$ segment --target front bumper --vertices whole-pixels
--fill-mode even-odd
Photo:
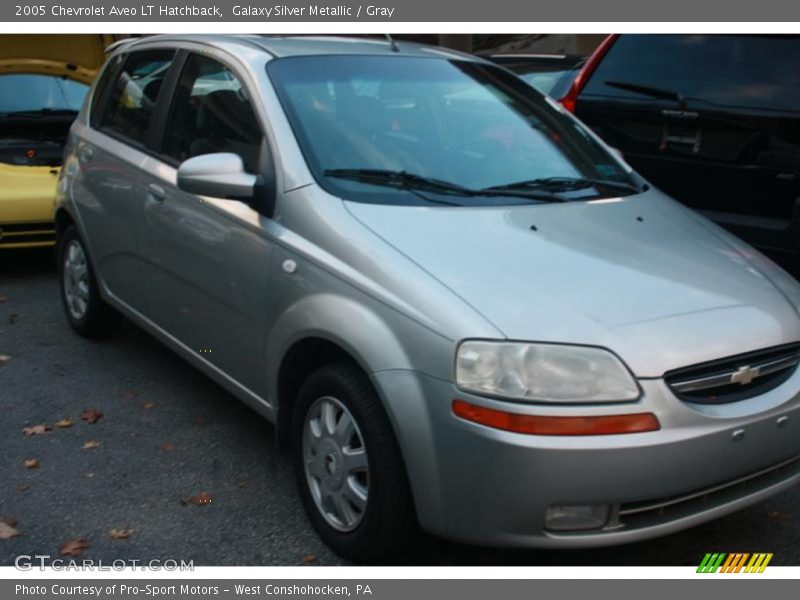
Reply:
[[[47,247],[55,244],[56,237],[55,224],[51,221],[42,221],[44,222],[0,224],[0,249],[25,248]]]
[[[53,220],[56,185],[59,169],[48,167],[35,167],[11,165],[0,163],[0,176],[3,182],[0,192],[0,249],[46,247],[55,244],[55,226]]]
[[[526,547],[590,547],[637,541],[677,531],[729,513],[759,501],[800,481],[800,371],[775,389],[759,397],[729,405],[692,407],[677,399],[661,380],[640,380],[644,395],[636,402],[604,407],[547,407],[496,401],[464,394],[450,383],[409,371],[385,371],[373,375],[399,436],[422,527],[432,533],[457,540],[490,545]],[[620,435],[573,437],[523,435],[492,429],[459,419],[452,414],[451,405],[454,398],[507,411],[543,415],[577,415],[654,412],[662,425],[660,431]],[[604,528],[566,533],[546,530],[544,514],[550,505],[611,505],[612,515]]]

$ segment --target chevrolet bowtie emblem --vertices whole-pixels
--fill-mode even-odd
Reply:
[[[741,367],[731,374],[730,379],[730,383],[735,384],[746,385],[750,383],[759,376],[759,367],[754,368],[747,365]]]

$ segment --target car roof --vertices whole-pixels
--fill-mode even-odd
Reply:
[[[161,35],[130,39],[115,43],[110,50],[128,51],[140,45],[150,45],[161,43],[165,45],[189,42],[203,43],[219,47],[234,45],[245,45],[251,48],[258,47],[273,57],[328,55],[373,55],[435,57],[487,62],[484,58],[450,49],[381,37],[295,36],[255,35],[192,35]]]

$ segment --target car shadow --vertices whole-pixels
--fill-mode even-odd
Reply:
[[[14,277],[16,281],[26,277],[33,277],[48,273],[56,274],[55,250],[51,247],[46,248],[16,249],[0,250],[0,281],[7,277]]]

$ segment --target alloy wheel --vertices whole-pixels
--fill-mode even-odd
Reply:
[[[63,286],[68,309],[72,317],[80,321],[85,315],[89,304],[90,288],[88,266],[85,253],[80,243],[74,239],[69,241],[64,253],[63,276]]]
[[[367,453],[362,434],[352,414],[343,403],[330,395],[318,399],[313,403],[306,415],[303,427],[303,441],[302,446],[305,477],[315,505],[328,524],[337,530],[347,532],[356,529],[363,519],[367,507],[369,486]]]

